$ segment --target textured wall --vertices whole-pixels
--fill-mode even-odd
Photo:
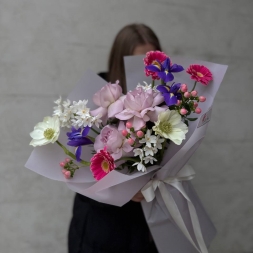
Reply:
[[[252,84],[253,36],[252,0],[215,0],[211,1],[195,0],[146,0],[132,1],[110,0],[45,0],[41,1],[25,0],[0,0],[0,113],[1,117],[0,170],[0,253],[30,252],[43,253],[47,252],[66,253],[66,235],[72,207],[73,193],[63,184],[46,179],[24,168],[25,163],[32,149],[28,144],[30,140],[29,134],[35,123],[39,122],[45,115],[51,114],[52,102],[60,94],[64,96],[71,90],[86,69],[97,71],[106,70],[106,61],[113,38],[120,28],[126,24],[134,22],[144,22],[155,30],[169,55],[180,55],[229,65],[229,69],[215,101],[214,109],[207,136],[191,161],[197,171],[197,176],[193,182],[206,208],[218,230],[218,234],[211,247],[210,253],[240,253],[253,252],[253,196],[252,173],[253,167],[252,100],[253,88]]]

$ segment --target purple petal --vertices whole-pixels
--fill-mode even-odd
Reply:
[[[80,146],[75,149],[76,160],[79,162],[81,159],[80,158],[82,150],[82,147]]]
[[[160,72],[157,74],[165,83],[166,77],[166,73],[164,72]]]
[[[184,70],[184,69],[181,65],[173,64],[170,69],[171,72],[180,72]]]
[[[91,144],[93,143],[90,139],[83,137],[85,138],[80,139],[76,139],[68,141],[67,144],[67,145],[76,147],[78,146]]]
[[[155,88],[162,93],[168,93],[169,91],[169,87],[168,87],[164,85],[159,85]]]
[[[165,83],[166,83],[173,80],[174,78],[173,74],[169,72],[169,73],[166,74],[165,72],[165,79],[163,79]]]
[[[177,93],[180,88],[181,84],[179,83],[172,85],[170,91],[170,92],[175,94],[176,93]]]
[[[160,72],[161,71],[160,68],[155,65],[149,65],[145,67],[146,69],[151,71],[154,72]]]
[[[90,128],[91,127],[87,126],[82,130],[81,134],[82,132],[82,137],[84,137],[88,135]]]
[[[169,69],[170,67],[170,59],[168,58],[166,58],[162,65],[163,69]]]
[[[175,96],[171,93],[172,94],[164,94],[164,99],[166,103],[168,106],[175,105],[177,102],[177,97]]]

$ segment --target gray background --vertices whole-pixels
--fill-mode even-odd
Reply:
[[[152,27],[159,37],[166,52],[170,55],[178,55],[230,65],[215,101],[212,118],[206,138],[190,162],[198,172],[193,182],[219,233],[211,246],[210,253],[234,253],[253,252],[253,219],[252,184],[253,156],[252,114],[253,74],[252,68],[253,50],[253,20],[252,16],[253,0],[217,0],[213,1],[195,0],[141,0],[137,1],[103,0],[0,0],[0,112],[1,118],[0,129],[1,133],[0,156],[0,253],[45,253],[49,252],[66,253],[66,238],[74,194],[62,183],[51,181],[24,168],[25,163],[32,149],[28,144],[30,140],[29,133],[35,124],[45,116],[51,114],[53,102],[60,94],[64,96],[69,93],[85,70],[90,69],[97,71],[106,70],[107,57],[115,35],[124,25],[134,22],[142,22]]]

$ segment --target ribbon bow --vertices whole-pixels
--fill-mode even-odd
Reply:
[[[152,179],[143,187],[141,191],[144,197],[147,202],[151,202],[155,197],[155,192],[157,188],[159,189],[163,200],[169,212],[177,225],[191,243],[196,249],[200,253],[208,253],[202,234],[196,210],[190,199],[186,193],[182,185],[182,181],[187,181],[193,179],[195,175],[195,173],[192,167],[186,164],[179,172],[175,177],[168,177],[164,180]],[[176,203],[173,198],[170,192],[166,188],[165,184],[168,184],[176,188],[184,197],[187,201],[189,210],[194,232],[199,246],[198,248],[192,238],[184,222]]]

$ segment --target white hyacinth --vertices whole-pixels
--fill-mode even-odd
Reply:
[[[137,162],[132,165],[133,166],[137,166],[137,170],[139,171],[146,172],[147,171],[145,165],[142,164],[142,162]]]
[[[147,156],[143,159],[145,164],[149,163],[153,164],[154,160],[156,163],[157,159],[151,156]]]
[[[141,160],[143,158],[144,154],[143,150],[139,148],[135,148],[137,149],[133,149],[134,155],[135,156],[139,156]]]
[[[148,129],[144,137],[145,138],[143,138],[140,140],[139,141],[140,143],[144,143],[147,145],[145,146],[152,147],[152,146],[150,145],[156,143],[156,139],[157,139],[155,135],[151,135],[151,130]]]
[[[102,121],[100,120],[101,116],[99,115],[94,116],[94,117],[90,115],[90,109],[86,106],[89,100],[85,100],[73,101],[72,105],[71,102],[68,98],[66,101],[62,101],[61,97],[57,100],[53,102],[58,106],[54,106],[53,116],[58,116],[60,123],[61,127],[66,127],[70,128],[72,126],[76,128],[89,126],[90,128],[93,124],[99,127]]]

